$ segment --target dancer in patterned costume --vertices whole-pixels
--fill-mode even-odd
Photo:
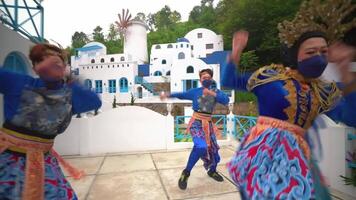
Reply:
[[[216,103],[227,105],[229,101],[228,96],[224,93],[216,88],[216,83],[212,80],[213,72],[211,69],[202,69],[199,73],[201,85],[204,87],[194,88],[182,93],[162,94],[160,99],[171,98],[175,98],[191,100],[193,101],[193,108],[194,112],[186,131],[190,131],[194,144],[194,146],[191,152],[186,168],[184,169],[178,182],[179,188],[183,190],[186,189],[189,176],[192,169],[199,159],[203,160],[205,169],[209,170],[207,174],[215,180],[220,182],[223,181],[223,177],[216,172],[216,167],[220,160],[220,157],[218,153],[219,148],[216,137],[217,130],[212,121],[211,116]]]
[[[222,81],[222,86],[230,87],[236,89],[246,89],[252,92],[257,96],[259,112],[257,123],[243,138],[240,146],[233,158],[227,165],[231,176],[240,189],[242,199],[330,199],[330,195],[313,156],[310,145],[308,143],[306,131],[312,124],[314,120],[319,114],[327,112],[336,121],[340,121],[350,126],[356,126],[356,80],[354,74],[349,72],[348,63],[355,55],[355,49],[342,44],[335,45],[329,48],[328,44],[340,38],[345,31],[355,25],[356,20],[335,26],[324,26],[313,23],[313,19],[326,19],[322,16],[328,16],[329,22],[335,22],[334,15],[350,12],[356,7],[348,5],[349,1],[333,1],[325,0],[323,5],[317,1],[305,1],[293,22],[284,22],[279,26],[281,42],[285,45],[284,50],[284,55],[288,64],[283,66],[273,64],[259,69],[251,75],[237,73],[235,69],[239,62],[240,56],[248,40],[248,34],[245,30],[235,33],[233,41],[233,50],[230,63],[225,66]],[[328,63],[328,58],[338,62],[340,72],[343,77],[343,87],[339,88],[335,83],[325,82],[319,78]],[[311,17],[309,15],[324,15]],[[323,12],[317,10],[322,8]]]
[[[30,58],[33,64],[33,69],[40,78],[36,78],[0,69],[0,93],[4,95],[5,122],[0,130],[0,199],[4,200],[7,199],[15,200],[24,199],[33,200],[54,199],[58,200],[77,199],[75,193],[65,178],[58,163],[57,157],[75,178],[79,178],[82,174],[71,167],[60,158],[56,152],[52,149],[55,136],[65,131],[71,120],[73,114],[85,112],[92,110],[97,109],[101,106],[101,102],[96,94],[79,86],[75,83],[66,84],[63,80],[66,69],[64,52],[56,46],[45,44],[38,44],[33,47],[30,52]]]

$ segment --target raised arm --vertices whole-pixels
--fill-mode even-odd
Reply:
[[[17,73],[13,72],[0,68],[0,93],[5,94],[3,95],[9,94],[14,91],[19,90],[22,88],[29,79],[33,79],[30,76],[24,75]]]
[[[193,89],[191,89],[185,92],[178,92],[172,93],[169,95],[167,96],[170,98],[175,98],[189,100],[193,100],[194,95],[193,94],[195,90]]]
[[[73,93],[72,100],[73,109],[72,107],[73,114],[76,114],[98,109],[101,107],[102,103],[100,99],[97,94],[83,87],[76,83],[74,83],[71,85]]]
[[[326,113],[330,118],[337,122],[342,122],[346,124],[347,126],[354,127],[356,128],[356,114],[355,116],[356,108],[356,91],[353,92],[344,96],[340,101],[335,108],[331,110]]]
[[[251,73],[238,74],[236,71],[236,67],[234,63],[230,61],[227,65],[223,67],[221,80],[221,84],[224,88],[225,87],[237,90],[242,90],[247,91],[247,83],[251,75]]]
[[[233,48],[232,50],[232,54],[227,58],[229,62],[228,62],[226,66],[223,66],[223,74],[221,80],[221,84],[222,86],[239,90],[247,90],[246,85],[247,87],[247,82],[251,74],[238,74],[236,71],[236,67],[239,64],[241,56],[242,53],[247,44],[248,39],[248,35],[249,35],[247,31],[239,31],[234,34],[232,44]]]

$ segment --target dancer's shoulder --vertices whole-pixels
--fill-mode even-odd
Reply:
[[[261,85],[275,81],[280,80],[285,80],[290,78],[286,73],[287,69],[282,65],[272,64],[271,65],[265,66],[260,68],[253,73],[250,78],[248,82],[248,87],[247,85],[248,90],[251,90],[260,85]]]

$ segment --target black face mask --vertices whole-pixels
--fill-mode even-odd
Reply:
[[[317,78],[321,76],[325,69],[328,63],[325,57],[325,56],[316,55],[316,56],[311,57],[302,61],[298,62],[298,66],[297,68],[300,73],[305,77],[308,78]]]

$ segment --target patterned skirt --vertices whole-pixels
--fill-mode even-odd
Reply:
[[[10,151],[5,151],[0,154],[0,199],[3,200],[7,199],[16,200],[20,200],[21,198],[25,177],[25,171],[26,159],[25,155],[19,153],[15,153]],[[78,199],[74,191],[71,187],[69,183],[65,178],[61,169],[55,157],[49,153],[46,153],[44,157],[45,159],[45,188],[44,186],[46,200],[53,200],[51,199],[59,200]]]
[[[255,199],[257,200],[270,199],[330,199],[328,191],[325,185],[321,179],[321,175],[317,166],[307,154],[308,148],[299,136],[298,138],[293,130],[295,125],[289,124],[283,121],[260,117],[258,120],[256,127],[252,128],[248,134],[246,134],[239,148],[233,158],[227,165],[231,176],[234,181],[239,187],[242,199]],[[258,124],[265,120],[270,121],[267,123]],[[272,121],[276,122],[268,124]]]
[[[193,139],[194,145],[200,147],[204,146],[207,150],[206,156],[202,158],[204,165],[205,169],[208,169],[212,167],[216,167],[217,165],[220,161],[220,157],[218,153],[220,147],[219,146],[217,142],[215,131],[212,122],[209,123],[210,140],[209,138],[210,145],[207,144],[206,139],[206,135],[203,129],[202,124],[200,120],[195,120],[192,124],[190,128],[190,132]]]

